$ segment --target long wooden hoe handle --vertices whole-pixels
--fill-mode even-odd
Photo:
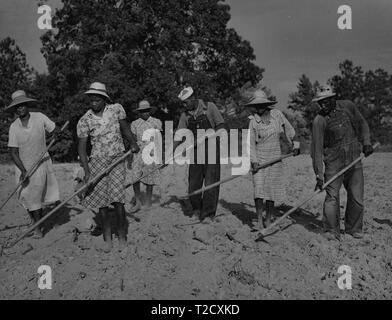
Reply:
[[[280,217],[273,223],[264,229],[260,231],[260,232],[259,236],[263,236],[262,237],[266,236],[268,231],[270,230],[278,224],[288,216],[296,211],[306,203],[312,199],[318,194],[322,192],[323,190],[340,176],[354,166],[363,159],[366,157],[362,154],[361,156],[356,159],[337,173],[323,185],[321,190],[317,190],[308,197],[299,202],[296,206],[286,212],[285,214]],[[378,142],[373,145],[373,149],[375,149],[381,145]]]
[[[222,184],[228,182],[237,178],[242,177],[242,175],[236,175],[234,176],[230,176],[223,179],[219,181],[207,186],[193,192],[183,197],[180,197],[180,199],[185,199],[190,197],[204,192]],[[281,161],[286,158],[293,156],[293,152],[282,156],[278,158],[267,162],[261,165],[257,168],[257,171],[261,169],[265,168]]]
[[[77,191],[75,192],[58,205],[53,209],[46,215],[38,221],[20,236],[13,242],[5,248],[10,248],[12,247],[24,238],[31,232],[52,215],[67,203],[73,198],[81,192],[85,190],[93,184],[95,184],[99,179],[105,175],[121,162],[123,161],[130,155],[131,151],[129,151],[115,161],[100,174],[98,175],[88,182]]]
[[[13,191],[7,198],[0,207],[0,211],[12,197],[29,177],[32,175],[39,166],[44,157],[48,151],[52,146],[56,140],[56,137],[54,137],[49,144],[42,153],[38,159],[27,172],[27,173],[24,179],[20,181],[19,182]],[[70,121],[66,121],[66,122],[63,126],[60,131],[62,131],[68,126],[69,122]]]

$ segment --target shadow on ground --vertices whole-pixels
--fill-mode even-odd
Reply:
[[[70,220],[70,212],[75,210],[78,214],[83,212],[83,210],[69,204],[66,204],[66,205],[62,207],[48,218],[44,223],[43,221],[44,229],[44,234],[46,234],[51,230],[56,227],[60,226],[69,222]],[[56,207],[56,204],[49,206],[44,210],[44,216],[46,215],[52,210]]]
[[[392,221],[387,219],[382,219],[374,218],[373,220],[379,224],[387,225],[392,228]]]
[[[253,221],[257,219],[257,217],[254,206],[247,204],[243,202],[239,203],[231,203],[221,199],[220,203],[222,207],[229,211],[241,221],[245,224],[252,228],[253,226]],[[322,222],[317,219],[318,215],[304,209],[299,209],[290,215],[289,219],[295,224],[299,224],[303,226],[308,230],[314,233],[318,234],[322,233]],[[281,217],[284,213],[293,208],[294,207],[287,205],[283,204],[275,208],[275,213],[274,215],[275,219]],[[252,211],[247,208],[252,208]]]
[[[225,201],[227,200],[220,199],[219,203],[223,208],[229,211],[235,216],[244,224],[248,225],[251,228],[253,228],[253,220],[257,219],[257,216],[255,211],[251,211],[246,208],[250,206],[247,204],[242,202],[240,203],[232,203]]]

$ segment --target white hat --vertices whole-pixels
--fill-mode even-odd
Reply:
[[[317,102],[328,98],[333,97],[337,94],[335,92],[334,94],[332,87],[328,85],[324,85],[326,86],[322,86],[318,89],[316,93],[316,97],[311,101],[313,102]]]
[[[110,98],[108,94],[107,93],[105,84],[99,82],[95,82],[90,85],[89,90],[84,93],[87,94],[101,95],[105,97],[110,100]]]
[[[136,111],[140,111],[147,110],[151,109],[150,103],[146,100],[142,100],[144,101],[139,102],[139,105],[137,109],[136,110]]]
[[[30,102],[34,102],[38,101],[36,99],[28,98],[26,95],[25,91],[21,90],[17,90],[11,95],[12,100],[11,104],[4,109],[4,111],[8,110],[13,107],[23,103]]]
[[[256,90],[253,94],[249,102],[245,104],[245,106],[260,105],[261,105],[264,107],[270,106],[277,103],[277,101],[275,101],[269,100],[266,94],[263,90]]]
[[[194,92],[192,88],[193,87],[187,87],[183,89],[178,96],[178,97],[181,101],[185,101],[187,99],[191,96],[192,96],[193,92]]]

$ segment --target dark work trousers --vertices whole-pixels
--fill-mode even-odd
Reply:
[[[339,194],[342,184],[343,184],[347,192],[347,202],[345,214],[345,232],[351,234],[362,231],[364,206],[363,202],[364,186],[364,179],[362,166],[352,168],[329,185],[326,189],[326,196],[324,204],[324,226],[326,230],[335,232],[336,234],[340,234],[340,199]]]
[[[364,195],[364,180],[362,164],[358,163],[343,175],[334,180],[326,189],[326,195],[324,205],[324,210],[323,222],[325,231],[331,231],[340,235],[340,197],[339,195],[342,183],[347,191],[347,202],[345,214],[345,232],[350,234],[362,231],[364,207],[363,199]],[[325,151],[325,180],[327,181],[347,165],[360,156],[360,146],[349,118],[343,113],[338,113],[330,117],[327,121],[326,140],[329,147]]]
[[[188,192],[191,193],[202,188],[204,182],[204,186],[210,185],[220,180],[220,158],[219,145],[218,140],[216,146],[216,161],[213,165],[208,163],[208,141],[206,138],[205,147],[205,164],[197,164],[197,148],[194,149],[194,164],[189,164],[188,186],[189,184]],[[199,210],[201,220],[208,216],[215,216],[219,197],[219,186],[218,186],[200,194],[190,197],[193,210]],[[196,118],[190,117],[188,120],[188,129],[193,131],[195,142],[197,138],[197,129],[204,129],[206,130],[212,128],[211,124],[206,115],[201,115]]]

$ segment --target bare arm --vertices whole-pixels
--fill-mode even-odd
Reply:
[[[249,148],[250,154],[250,160],[252,168],[252,171],[255,171],[255,169],[257,166],[257,158],[256,139],[256,134],[254,126],[254,122],[252,119],[249,124],[249,131],[250,150]]]
[[[295,129],[287,119],[283,113],[281,113],[284,131],[285,134],[290,143],[293,143],[293,141],[299,141],[299,140],[296,135]]]
[[[129,143],[130,145],[130,150],[133,152],[131,153],[136,153],[140,150],[138,146],[135,138],[129,127],[129,126],[126,120],[124,118],[123,120],[119,120],[121,130],[123,137],[125,137]]]
[[[225,129],[225,123],[222,115],[215,104],[211,102],[208,102],[207,112],[207,116],[212,120],[214,127],[214,128],[217,132],[219,129]]]
[[[19,156],[19,148],[14,147],[10,147],[10,154],[12,159],[15,164],[19,169],[21,172],[20,179],[18,180],[23,181],[24,181],[24,184],[22,185],[26,185],[30,182],[29,181],[28,177],[26,177],[27,173],[27,171],[22,162]]]
[[[87,156],[87,147],[86,149],[88,137],[82,137],[84,138],[79,138],[78,148],[78,152],[80,159],[82,165],[85,173],[85,177],[84,178],[86,183],[89,181],[90,177],[90,173]]]
[[[27,172],[26,168],[24,167],[23,163],[20,158],[19,155],[19,148],[11,147],[10,148],[10,154],[12,159],[15,164],[19,169],[22,173],[22,175],[26,174]]]

